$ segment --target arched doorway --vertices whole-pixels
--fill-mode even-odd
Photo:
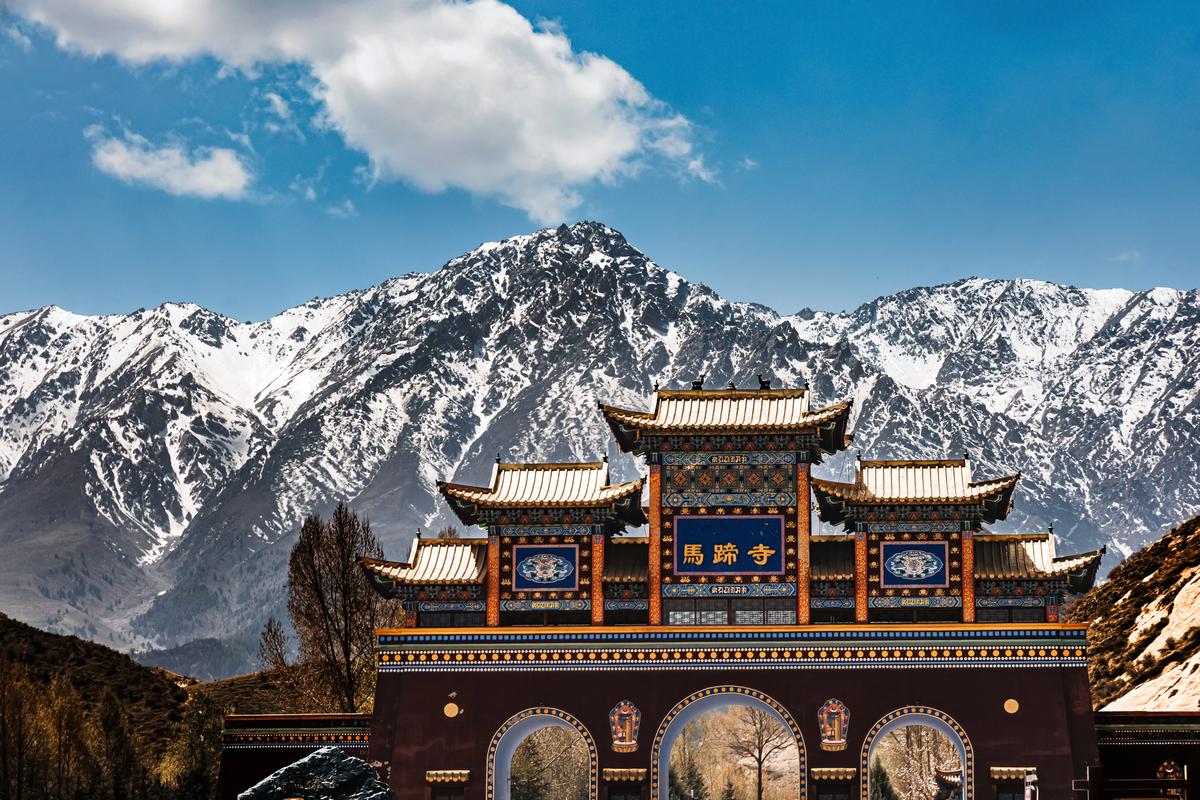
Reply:
[[[971,742],[962,727],[945,712],[927,706],[907,706],[890,711],[869,730],[863,742],[859,767],[862,800],[974,800],[974,757]]]
[[[534,707],[518,712],[508,719],[494,734],[488,748],[485,775],[486,800],[512,800],[513,769],[514,759],[523,743],[536,732],[549,728],[563,729],[582,739],[587,761],[587,797],[591,800],[598,800],[598,757],[596,745],[592,736],[585,726],[573,716],[563,710],[547,707]]]
[[[745,749],[740,752],[752,769],[761,767],[763,754],[778,760],[770,765],[773,769],[782,764],[794,772],[788,784],[795,786],[793,796],[802,800],[807,796],[806,750],[800,728],[788,710],[765,693],[742,686],[715,686],[698,691],[680,701],[667,713],[657,731],[651,750],[651,800],[669,800],[672,751],[681,737],[686,735],[705,715],[734,711],[729,716],[732,725],[742,725],[748,734]],[[773,747],[772,741],[786,746],[771,753],[764,749]],[[722,787],[716,786],[711,794],[720,798]],[[750,712],[739,718],[738,712],[743,710]]]

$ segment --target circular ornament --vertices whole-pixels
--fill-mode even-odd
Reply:
[[[540,553],[524,558],[517,566],[517,572],[522,578],[533,583],[543,584],[558,583],[573,573],[574,567],[568,560],[552,553]]]
[[[933,576],[943,569],[944,563],[942,559],[928,551],[912,549],[898,552],[889,557],[884,564],[884,568],[892,575],[903,580],[922,580]]]

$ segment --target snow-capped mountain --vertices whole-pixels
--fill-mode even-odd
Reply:
[[[809,382],[820,403],[853,398],[855,450],[878,458],[970,454],[982,474],[1024,473],[1009,527],[1057,525],[1065,550],[1110,544],[1127,553],[1200,508],[1196,492],[1200,307],[1198,292],[1076,289],[1042,282],[970,279],[886,296],[843,315],[809,310],[787,316],[762,306],[733,302],[656,265],[604,224],[580,223],[480,246],[432,273],[402,276],[373,288],[304,304],[260,323],[241,323],[192,305],[171,304],[122,316],[82,317],[54,307],[0,317],[0,543],[0,603],[21,619],[130,647],[178,644],[201,636],[250,637],[281,602],[285,561],[300,517],[345,499],[370,517],[388,552],[400,554],[417,527],[435,528],[452,521],[434,491],[438,478],[485,483],[496,453],[515,460],[592,459],[608,451],[618,476],[633,476],[639,465],[615,452],[595,401],[638,407],[649,404],[653,382],[675,387],[707,373],[710,386],[751,385],[759,372],[785,386]],[[820,467],[827,474],[845,474],[851,454]]]

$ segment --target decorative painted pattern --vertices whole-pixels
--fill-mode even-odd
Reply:
[[[584,599],[565,600],[548,599],[544,600],[500,600],[500,608],[504,611],[538,611],[542,610],[565,611],[585,611],[591,609],[591,601]]]
[[[957,596],[907,597],[891,596],[887,597],[870,597],[868,603],[870,608],[956,608],[962,606],[962,598]]]
[[[605,610],[618,611],[633,611],[648,610],[649,606],[649,599],[604,599],[604,606]]]
[[[1015,607],[1042,607],[1047,605],[1047,598],[1034,596],[1032,597],[977,597],[975,603],[976,607],[1010,608]]]
[[[964,761],[964,783],[962,796],[963,800],[974,800],[974,773],[975,769],[973,747],[965,731],[954,719],[944,712],[927,706],[912,705],[895,709],[884,716],[869,730],[864,740],[860,756],[859,768],[861,783],[861,797],[865,798],[869,797],[869,761],[872,744],[881,731],[890,723],[902,717],[915,716],[912,724],[920,724],[920,717],[924,716],[938,720],[945,724],[959,739],[963,749]]]
[[[662,499],[662,506],[667,507],[689,507],[712,508],[719,507],[792,506],[796,505],[796,494],[789,492],[739,492],[735,493],[677,492],[667,492]]]
[[[667,584],[662,587],[662,596],[666,598],[684,597],[731,596],[748,597],[784,597],[795,596],[798,591],[794,583],[709,583],[705,584],[687,583]]]
[[[481,612],[485,611],[485,603],[482,601],[421,601],[417,603],[417,610],[420,612]]]
[[[804,739],[800,727],[787,709],[767,694],[747,687],[734,685],[721,685],[707,688],[693,693],[676,704],[667,714],[660,725],[653,741],[651,752],[651,769],[650,800],[665,800],[666,792],[660,793],[660,762],[662,758],[662,745],[672,722],[689,706],[704,698],[721,695],[732,695],[735,703],[737,697],[745,697],[769,707],[784,721],[795,740],[798,752],[799,786],[799,799],[804,800],[807,796],[807,757]]]
[[[943,646],[898,642],[894,647],[857,645],[794,647],[766,644],[740,647],[711,643],[707,646],[596,648],[585,649],[538,647],[503,649],[448,649],[386,650],[378,654],[377,666],[380,672],[570,671],[743,669],[750,666],[761,669],[846,669],[912,667],[996,668],[1001,667],[1086,667],[1086,652],[1083,647],[991,646]]]
[[[589,765],[589,799],[594,800],[598,799],[598,752],[594,739],[584,724],[567,712],[551,707],[532,707],[518,712],[503,723],[493,736],[488,747],[486,761],[485,797],[489,800],[496,800],[496,756],[501,741],[506,733],[523,720],[538,716],[555,718],[565,722],[582,736],[588,751]]]
[[[576,536],[591,535],[600,527],[595,525],[504,525],[497,527],[497,533],[504,536]]]
[[[836,597],[832,598],[810,598],[810,608],[817,609],[853,609],[855,606],[855,599],[851,597]]]
[[[959,532],[962,528],[962,523],[957,521],[945,522],[928,521],[926,522],[872,522],[866,524],[866,531],[874,533],[910,533],[931,532],[952,533]]]
[[[731,465],[775,465],[784,464],[789,465],[798,463],[796,453],[784,452],[767,452],[722,452],[718,453],[702,452],[663,453],[660,457],[660,463],[667,466]]]

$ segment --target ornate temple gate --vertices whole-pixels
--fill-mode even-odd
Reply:
[[[399,800],[437,797],[427,776],[448,771],[466,778],[463,797],[492,800],[507,798],[507,787],[497,784],[494,744],[523,709],[558,715],[594,741],[596,798],[606,798],[618,783],[621,796],[665,797],[663,737],[686,708],[714,695],[771,707],[795,735],[801,756],[801,797],[807,794],[814,773],[840,776],[855,798],[872,731],[907,710],[947,720],[971,745],[963,797],[992,796],[989,767],[1028,763],[1047,797],[1069,797],[1072,780],[1096,759],[1082,628],[1066,626],[959,626],[789,626],[698,631],[680,628],[405,629],[379,632],[379,689],[369,758],[391,765],[391,784]],[[837,698],[849,717],[837,730],[841,741],[823,735],[820,714],[830,699]],[[624,704],[624,721],[617,725],[617,711]]]

